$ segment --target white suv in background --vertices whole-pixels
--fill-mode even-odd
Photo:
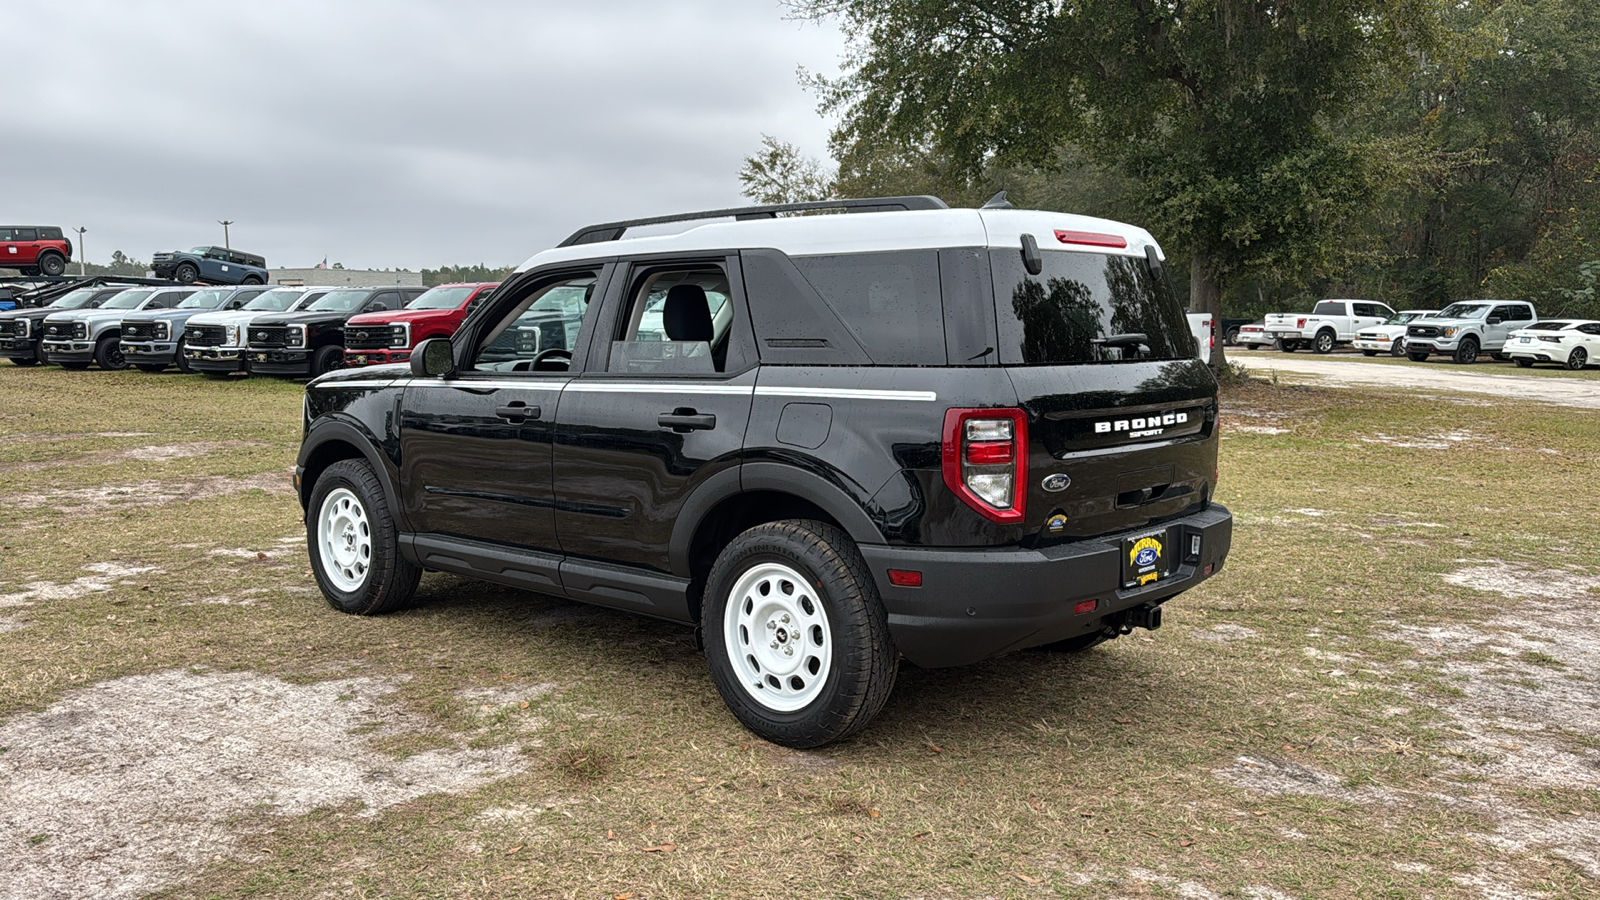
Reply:
[[[1405,310],[1398,313],[1382,324],[1362,329],[1352,343],[1353,347],[1370,358],[1384,352],[1396,357],[1403,356],[1406,331],[1406,326],[1413,321],[1438,315],[1438,310]]]

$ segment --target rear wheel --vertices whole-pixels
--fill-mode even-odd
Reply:
[[[51,277],[59,277],[65,272],[66,264],[64,257],[56,253],[47,253],[38,257],[38,269],[43,275]]]
[[[1523,368],[1528,368],[1533,366],[1533,360],[1515,356],[1514,361],[1517,366]]]
[[[1571,352],[1566,362],[1566,368],[1570,370],[1582,370],[1587,364],[1587,351],[1582,347],[1575,347]]]
[[[1321,354],[1326,354],[1331,353],[1336,344],[1336,333],[1330,330],[1325,330],[1318,332],[1315,338],[1313,347],[1316,353]]]
[[[1228,329],[1225,334],[1224,340],[1226,345],[1233,346],[1238,344],[1239,330],[1236,326]]]
[[[1298,349],[1298,342],[1283,340],[1277,340],[1274,345],[1280,352],[1291,353]]]
[[[1453,359],[1457,364],[1471,364],[1475,362],[1479,354],[1479,343],[1474,339],[1469,337],[1463,339],[1455,352]]]
[[[111,371],[122,370],[128,368],[128,361],[120,349],[120,336],[110,336],[101,339],[97,344],[94,353],[94,360],[101,369]]]
[[[891,691],[899,662],[875,584],[852,540],[835,526],[815,521],[787,521],[760,525],[737,536],[719,555],[708,578],[702,617],[707,657],[713,682],[730,710],[750,730],[772,742],[795,748],[815,747],[847,737],[867,725],[880,711]]]
[[[194,282],[198,279],[199,273],[197,268],[191,263],[184,262],[175,268],[174,275],[174,280],[182,284],[189,284]]]
[[[389,510],[381,483],[364,460],[343,460],[328,467],[318,478],[306,510],[307,542],[314,576],[326,600],[338,611],[359,615],[373,615],[390,612],[413,598],[422,570],[405,560],[398,550],[398,532]]]

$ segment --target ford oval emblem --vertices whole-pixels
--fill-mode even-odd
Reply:
[[[1058,492],[1066,489],[1071,484],[1071,480],[1069,476],[1063,473],[1056,473],[1048,476],[1043,479],[1041,485],[1044,490],[1050,492]]]

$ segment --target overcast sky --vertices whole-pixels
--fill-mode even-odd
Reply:
[[[788,21],[776,0],[568,0],[364,0],[136,3],[128,0],[2,1],[5,124],[0,129],[0,224],[86,226],[90,261],[104,263],[117,248],[146,262],[154,251],[223,242],[219,219],[231,219],[233,246],[265,255],[272,266],[313,266],[325,257],[354,269],[519,263],[587,223],[742,203],[736,171],[766,131],[825,156],[828,125],[796,78],[797,66],[833,75],[845,44],[834,27]]]

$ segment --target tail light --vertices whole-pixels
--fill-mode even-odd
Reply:
[[[1562,338],[1559,336],[1539,336],[1539,341],[1554,343],[1558,344],[1562,343]]]
[[[1297,328],[1304,328],[1307,323],[1307,318],[1298,318],[1297,321]]]
[[[1008,524],[1020,523],[1024,519],[1026,494],[1027,418],[1022,409],[949,409],[945,415],[942,449],[942,473],[946,485],[969,506],[992,521]]]
[[[1210,341],[1209,346],[1214,350],[1216,343],[1216,320],[1214,317],[1209,320],[1210,336]]]

